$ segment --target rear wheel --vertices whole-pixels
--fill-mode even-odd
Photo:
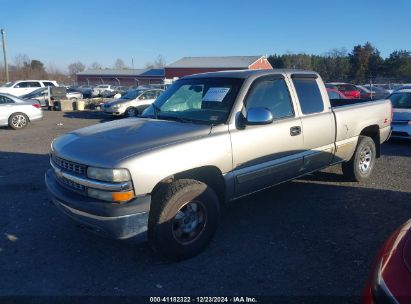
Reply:
[[[150,246],[157,252],[169,259],[176,260],[180,260],[190,258],[203,251],[210,242],[218,226],[220,211],[219,201],[215,192],[207,185],[199,181],[187,179],[183,179],[172,182],[153,194],[153,201],[150,213],[148,228],[148,233]]]
[[[28,125],[29,121],[28,117],[23,113],[13,113],[9,118],[8,122],[10,127],[16,130],[25,128]]]
[[[360,136],[358,142],[356,149],[353,156],[349,161],[342,164],[342,169],[343,173],[348,179],[352,181],[356,181],[360,182],[370,177],[374,167],[376,156],[376,149],[374,141],[369,137],[364,136]]]

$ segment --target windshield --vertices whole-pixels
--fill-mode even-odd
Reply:
[[[411,93],[394,93],[396,94],[392,94],[389,98],[394,108],[398,108],[411,109]]]
[[[41,92],[42,94],[44,90],[45,92],[45,88],[40,88],[38,89],[37,89],[23,96],[25,98],[33,97],[37,97],[37,96],[41,95]]]
[[[144,91],[142,90],[130,90],[126,92],[121,98],[121,99],[125,99],[130,100],[135,99]]]
[[[227,119],[239,90],[244,80],[233,78],[194,78],[192,79],[184,79],[180,80],[175,83],[161,95],[157,99],[152,105],[143,112],[143,117],[156,117],[160,119],[164,119],[195,122],[210,124],[224,123]]]
[[[14,82],[10,82],[3,84],[2,87],[11,87],[16,83]]]

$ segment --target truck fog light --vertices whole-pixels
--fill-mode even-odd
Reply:
[[[134,196],[134,195],[133,191],[119,192],[115,192],[103,191],[89,188],[88,191],[88,196],[94,198],[110,202],[122,203],[131,200]]]

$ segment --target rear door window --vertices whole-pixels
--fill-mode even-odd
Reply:
[[[30,88],[37,87],[41,87],[41,84],[38,82],[27,82],[27,87],[32,87]]]
[[[307,115],[308,114],[319,113],[324,111],[324,105],[321,93],[319,87],[315,78],[293,78],[293,82],[297,93],[300,104],[301,109],[303,114]]]
[[[16,103],[13,100],[7,97],[0,95],[0,104],[5,104]]]
[[[51,87],[55,87],[55,85],[51,82],[43,82],[44,86],[45,86],[48,87],[46,86]]]

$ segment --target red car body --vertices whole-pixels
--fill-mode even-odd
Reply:
[[[339,90],[340,92],[344,94],[344,96],[350,99],[359,99],[361,94],[360,95],[360,90],[354,85],[346,83],[331,83],[326,87]]]
[[[326,88],[328,95],[330,99],[347,99],[343,93],[335,89],[330,88]]]
[[[392,303],[407,304],[411,303],[411,219],[392,234],[381,249],[375,261],[373,270],[370,275],[363,293],[363,304],[377,304]]]

